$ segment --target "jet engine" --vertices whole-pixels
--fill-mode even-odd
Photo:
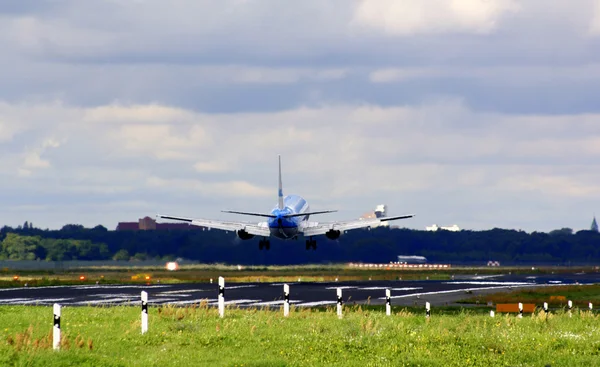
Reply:
[[[329,231],[325,233],[325,235],[328,239],[332,240],[336,240],[340,237],[341,233],[339,230],[329,230]]]
[[[249,240],[253,238],[255,236],[251,234],[250,234],[244,230],[240,230],[236,231],[237,236],[242,240]]]

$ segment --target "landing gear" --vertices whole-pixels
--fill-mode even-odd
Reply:
[[[266,239],[259,241],[259,250],[262,250],[264,248],[266,250],[270,250],[270,241]]]
[[[310,250],[312,248],[314,250],[316,250],[317,246],[316,240],[314,240],[311,238],[306,240],[306,250]]]

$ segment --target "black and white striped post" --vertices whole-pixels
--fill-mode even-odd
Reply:
[[[519,316],[517,317],[522,318],[523,316],[523,304],[521,303],[518,304],[519,312]]]
[[[543,307],[545,313],[547,314],[549,312],[548,303],[546,302],[544,302]]]
[[[569,300],[568,303],[568,309],[569,317],[572,317],[572,310],[573,304],[571,300]]]
[[[338,318],[342,319],[342,290],[341,288],[337,288],[337,314]]]
[[[54,304],[53,307],[53,315],[54,313],[53,322],[53,349],[55,350],[59,350],[60,348],[61,330],[60,326],[61,312],[61,306],[58,304]]]
[[[290,294],[289,286],[288,284],[284,284],[284,317],[289,317],[290,305],[289,293]]]
[[[142,290],[141,295],[141,333],[144,334],[148,331],[148,293]]]
[[[428,302],[426,302],[426,318],[429,318],[431,315],[430,303]]]
[[[219,315],[222,319],[224,316],[225,303],[224,299],[225,285],[225,281],[223,277],[219,277],[219,284],[218,305]]]
[[[391,316],[391,291],[390,289],[386,289],[386,314],[387,316]]]

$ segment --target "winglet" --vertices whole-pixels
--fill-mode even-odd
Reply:
[[[278,209],[283,210],[284,208],[283,192],[282,187],[282,183],[281,164],[281,157],[280,154],[278,157],[279,161],[279,180],[278,199]]]

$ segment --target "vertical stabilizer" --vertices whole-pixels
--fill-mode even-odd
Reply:
[[[280,210],[284,209],[283,192],[282,187],[282,183],[281,164],[281,157],[280,155],[278,156],[279,160],[279,180],[278,199],[278,207]]]

